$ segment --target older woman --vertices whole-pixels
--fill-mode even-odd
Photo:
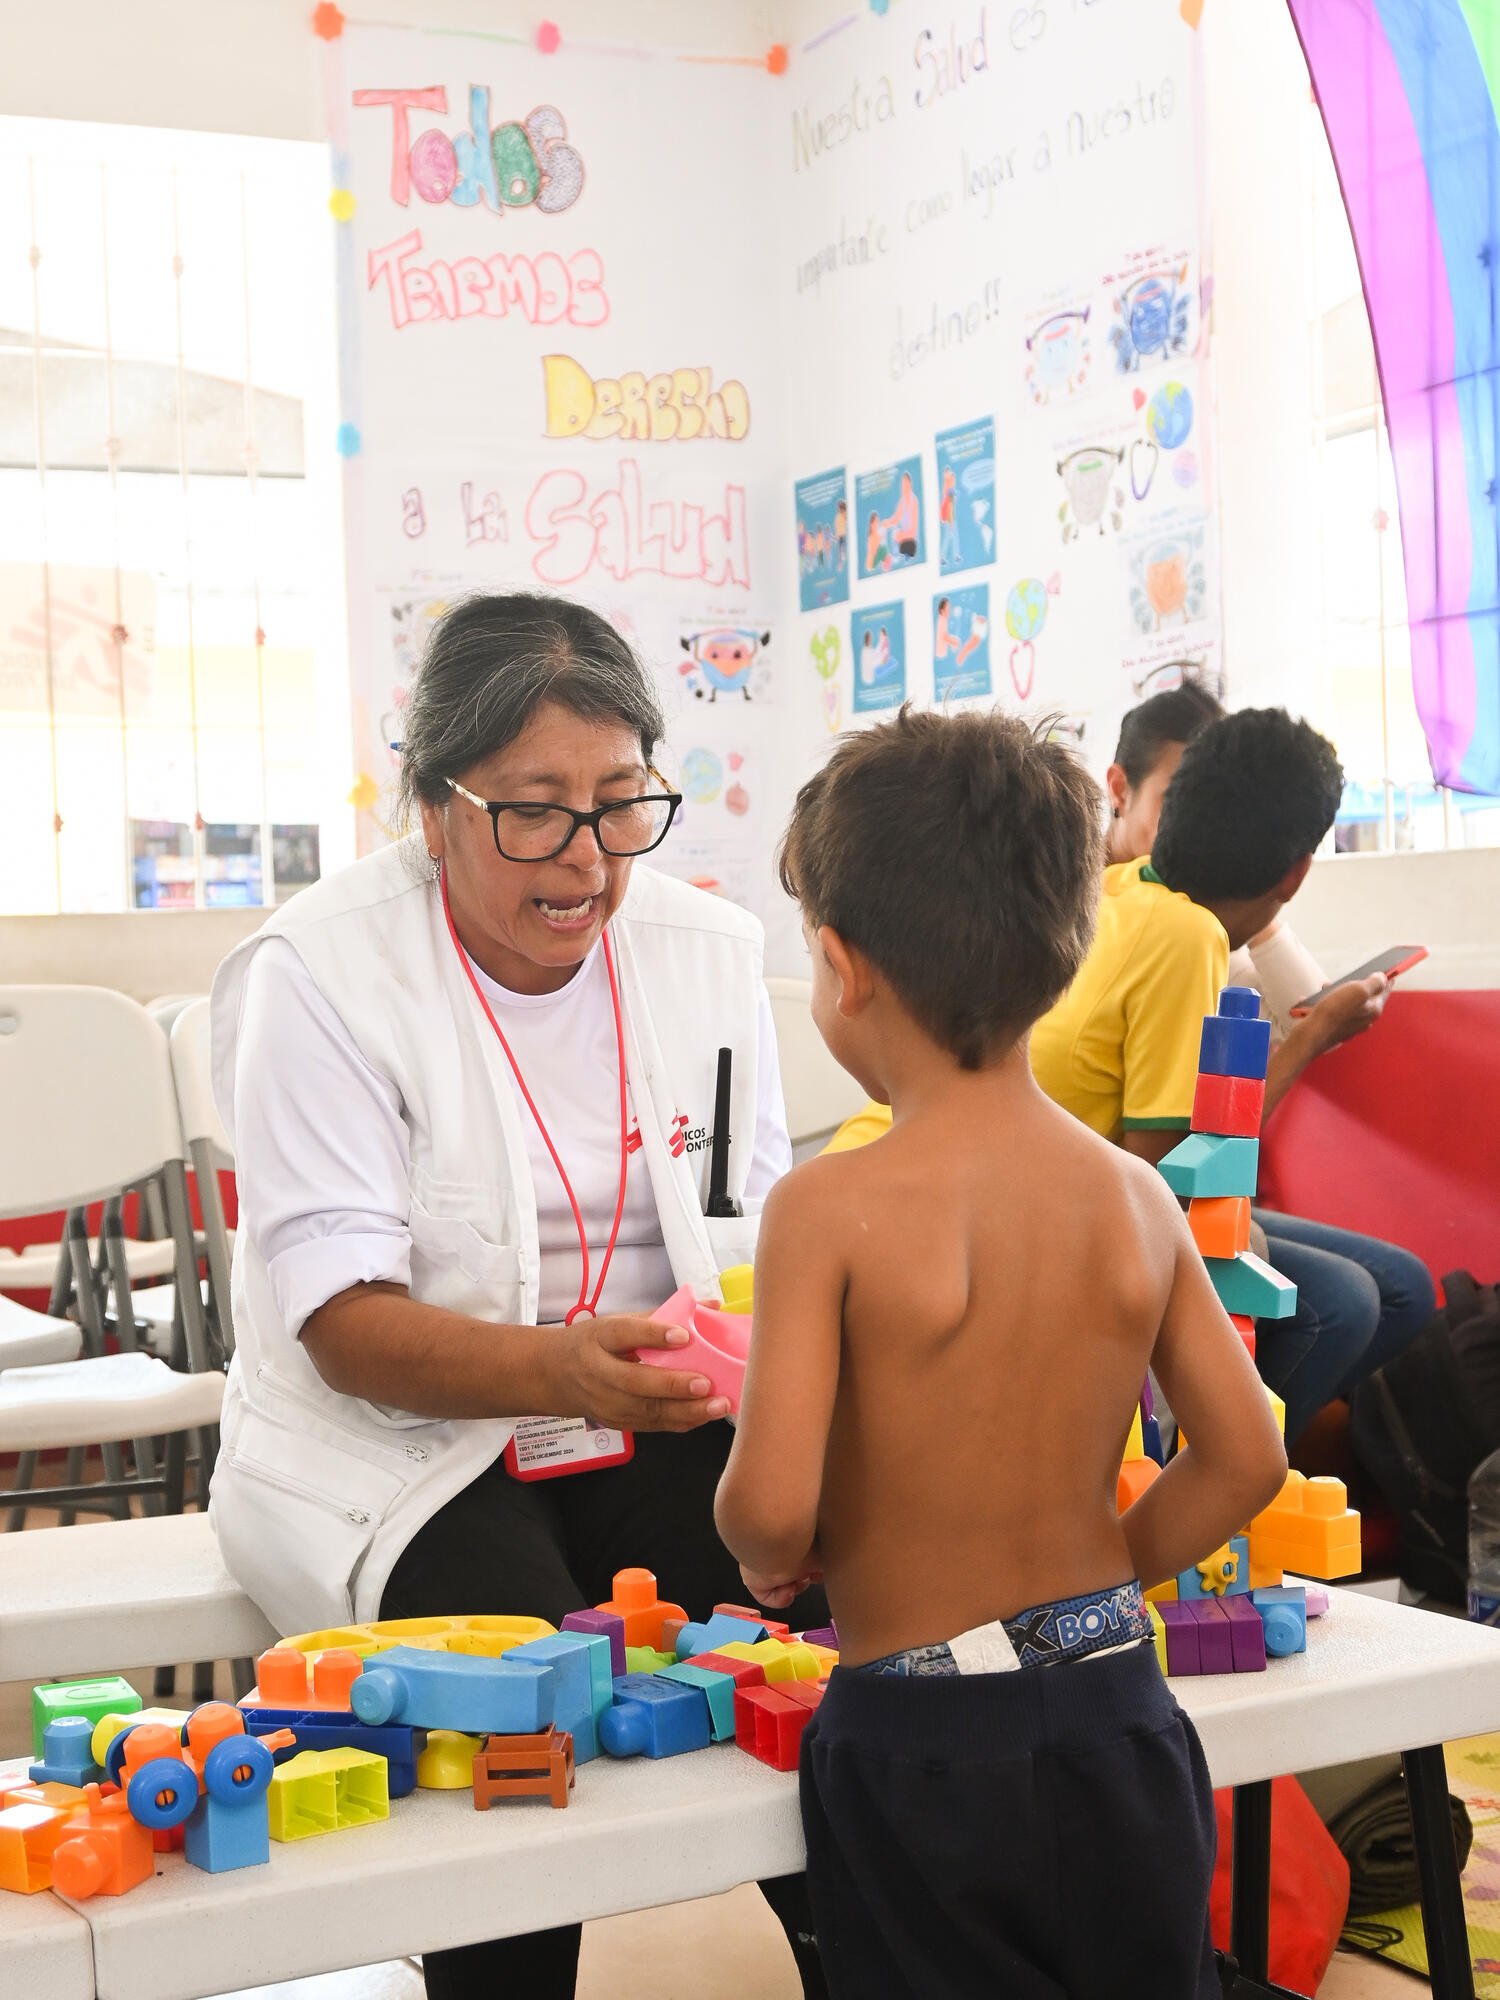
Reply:
[[[551,1619],[607,1598],[616,1569],[642,1564],[695,1611],[739,1594],[738,1571],[713,1532],[712,1499],[731,1436],[704,1377],[634,1361],[634,1350],[683,1340],[648,1317],[681,1283],[711,1290],[720,1271],[752,1254],[758,1204],[790,1161],[757,923],[737,908],[635,864],[667,835],[678,800],[652,767],[663,720],[651,685],[625,641],[594,613],[559,599],[515,595],[469,599],[436,629],[404,713],[403,792],[422,830],[300,894],[224,962],[213,992],[216,1094],[236,1145],[241,1207],[234,1276],[237,1354],[231,1370],[211,1511],[228,1566],[284,1632],[377,1616],[510,1612]],[[429,1995],[572,1994],[580,1935],[577,1927],[427,1956]],[[704,1214],[718,1053],[733,1051],[727,1187],[742,1215]],[[811,1991],[821,1991],[797,1879],[772,1886]]]

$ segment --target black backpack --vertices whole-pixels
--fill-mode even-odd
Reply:
[[[1399,1519],[1399,1572],[1406,1585],[1443,1602],[1463,1607],[1467,1598],[1467,1481],[1478,1465],[1500,1446],[1500,1291],[1459,1270],[1443,1279],[1446,1300],[1410,1347],[1359,1385],[1352,1399],[1352,1440],[1357,1457]]]

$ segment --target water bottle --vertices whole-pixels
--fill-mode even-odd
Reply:
[[[1500,1626],[1500,1449],[1481,1462],[1469,1481],[1469,1545],[1468,1616],[1473,1622]]]

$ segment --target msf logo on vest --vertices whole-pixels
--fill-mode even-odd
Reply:
[[[708,1150],[712,1144],[712,1131],[706,1126],[694,1126],[687,1114],[677,1113],[666,1134],[670,1153],[674,1159]],[[642,1142],[638,1123],[632,1126],[627,1143],[627,1152],[632,1155],[639,1150]]]

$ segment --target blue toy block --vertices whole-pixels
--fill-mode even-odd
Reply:
[[[1305,1589],[1299,1586],[1276,1586],[1257,1589],[1251,1593],[1251,1604],[1260,1615],[1265,1631],[1265,1645],[1268,1656],[1283,1657],[1305,1651],[1307,1615]]]
[[[385,1759],[388,1773],[388,1797],[395,1800],[412,1794],[417,1783],[415,1730],[409,1726],[375,1727],[362,1723],[350,1712],[262,1708],[257,1706],[241,1710],[247,1732],[258,1737],[284,1728],[292,1730],[298,1741],[274,1753],[276,1762],[281,1764],[304,1750],[315,1751],[348,1748],[365,1751]]]
[[[1290,1318],[1295,1314],[1297,1298],[1296,1286],[1251,1252],[1244,1252],[1232,1259],[1209,1258],[1204,1260],[1219,1300],[1229,1314],[1274,1321]]]
[[[683,1662],[659,1671],[658,1678],[701,1689],[708,1703],[712,1740],[717,1742],[735,1738],[734,1700],[735,1683],[731,1676],[688,1662]]]
[[[42,1757],[29,1766],[29,1776],[34,1783],[57,1782],[80,1788],[90,1783],[101,1782],[104,1774],[93,1758],[91,1744],[94,1724],[87,1716],[72,1716],[50,1721],[44,1727]]]
[[[627,1675],[616,1680],[614,1704],[599,1722],[599,1744],[611,1757],[620,1758],[643,1754],[652,1758],[662,1758],[706,1748],[711,1740],[710,1707],[704,1690],[654,1675]]]
[[[371,1657],[351,1686],[351,1709],[361,1721],[377,1726],[394,1722],[427,1729],[445,1729],[478,1736],[536,1734],[551,1725],[555,1671],[549,1664],[517,1662],[514,1650],[497,1658],[397,1647]]]
[[[1219,997],[1217,1012],[1220,1017],[1250,1020],[1258,1020],[1261,1010],[1261,996],[1254,988],[1231,986],[1222,990]]]
[[[1270,1021],[1219,1016],[1207,1016],[1203,1023],[1200,1046],[1199,1073],[1264,1080],[1269,1069]]]
[[[552,1718],[554,1726],[573,1735],[575,1765],[598,1756],[597,1716],[593,1659],[596,1655],[608,1662],[608,1640],[602,1636],[559,1633],[522,1644],[503,1656],[513,1661],[533,1663],[552,1668],[555,1675]],[[607,1709],[611,1702],[607,1699],[601,1707]]]
[[[1228,1545],[1238,1562],[1235,1580],[1227,1585],[1222,1592],[1211,1591],[1205,1585],[1196,1567],[1181,1572],[1177,1579],[1179,1601],[1187,1602],[1213,1597],[1223,1598],[1236,1595],[1249,1595],[1250,1562],[1248,1540],[1243,1536],[1232,1537]]]
[[[683,1662],[701,1653],[716,1651],[723,1644],[735,1641],[758,1643],[768,1635],[765,1625],[724,1613],[715,1613],[706,1622],[687,1624],[677,1638],[677,1661]]]
[[[184,1826],[184,1856],[190,1864],[213,1874],[269,1862],[269,1819],[268,1796],[274,1765],[273,1754],[265,1744],[250,1734],[231,1735],[212,1746],[201,1773],[204,1789]]]
[[[1145,1456],[1160,1466],[1165,1464],[1165,1453],[1161,1438],[1159,1420],[1153,1415],[1142,1418],[1142,1448]]]
[[[1191,1133],[1161,1161],[1159,1169],[1172,1191],[1182,1198],[1253,1197],[1257,1188],[1259,1143],[1257,1139]]]

